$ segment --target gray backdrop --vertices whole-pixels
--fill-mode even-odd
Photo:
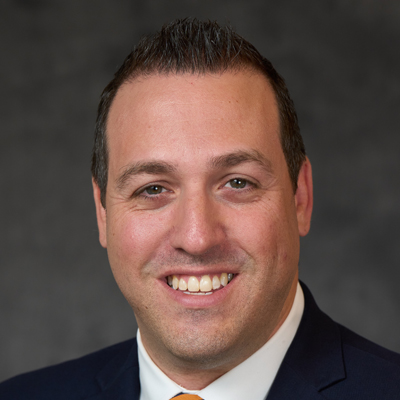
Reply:
[[[334,318],[361,334],[389,348],[400,351],[399,233],[400,219],[400,136],[400,2],[396,0],[225,0],[221,1],[197,0],[136,0],[2,0],[0,7],[1,100],[0,163],[0,269],[0,380],[15,374],[75,357],[133,336],[136,329],[133,314],[120,293],[109,270],[106,253],[98,244],[89,168],[93,126],[99,94],[139,36],[157,30],[161,24],[177,17],[192,16],[228,21],[270,59],[286,79],[296,104],[307,150],[314,167],[315,207],[311,233],[302,241],[301,276],[313,292],[320,306]]]

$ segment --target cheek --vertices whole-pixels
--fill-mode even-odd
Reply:
[[[160,244],[165,233],[166,224],[155,214],[151,215],[140,213],[130,212],[132,213],[124,213],[119,217],[111,217],[110,222],[107,222],[107,248],[110,261],[114,274],[122,272],[126,277],[139,274],[143,271],[143,267],[151,260]]]
[[[243,213],[240,217],[235,219],[235,224],[232,229],[235,231],[234,235],[237,239],[241,247],[260,263],[269,265],[279,263],[284,265],[288,263],[295,263],[298,245],[298,233],[296,233],[296,226],[293,222],[295,214],[271,202],[272,203],[260,205],[249,213]]]
[[[116,282],[124,296],[133,309],[135,314],[140,313],[153,296],[150,282],[154,275],[154,271],[148,266],[163,239],[164,232],[163,228],[164,224],[160,223],[159,218],[151,218],[133,212],[121,215],[121,218],[110,218],[111,223],[107,223],[107,228],[108,244],[107,248],[110,266]]]
[[[241,242],[246,243],[247,246],[262,250],[267,248],[277,241],[279,222],[279,216],[271,205],[260,204],[250,210],[245,210],[245,212],[239,212],[236,218],[231,218],[234,223],[230,226],[235,230],[237,237],[239,237]]]

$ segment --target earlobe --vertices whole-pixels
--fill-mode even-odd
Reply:
[[[94,199],[95,203],[96,211],[97,222],[99,231],[99,240],[101,245],[105,248],[107,247],[106,220],[106,210],[103,206],[101,202],[101,194],[100,189],[92,177],[92,182]]]
[[[313,192],[312,171],[311,164],[307,156],[300,170],[298,178],[298,185],[295,197],[296,206],[297,214],[298,228],[300,236],[306,236],[310,228],[312,210],[313,206]]]

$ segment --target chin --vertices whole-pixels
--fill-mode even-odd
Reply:
[[[239,342],[238,338],[231,338],[231,340],[226,340],[231,336],[225,331],[218,330],[213,332],[209,328],[204,330],[193,329],[185,330],[178,335],[172,335],[167,338],[164,344],[174,358],[184,364],[189,368],[192,364],[194,368],[207,369],[216,368],[227,363],[231,359],[237,357],[239,344],[234,342]]]

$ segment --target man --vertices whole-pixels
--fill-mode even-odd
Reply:
[[[312,171],[298,128],[296,114],[284,82],[271,65],[254,47],[229,29],[188,19],[177,21],[163,28],[160,33],[144,39],[128,57],[103,93],[99,107],[92,167],[94,195],[101,246],[107,248],[112,271],[119,287],[134,311],[139,328],[137,339],[116,345],[80,359],[15,378],[0,386],[0,399],[169,399],[187,393],[202,399],[400,399],[400,356],[371,343],[337,324],[319,310],[307,288],[298,284],[299,237],[308,234],[312,209]]]

